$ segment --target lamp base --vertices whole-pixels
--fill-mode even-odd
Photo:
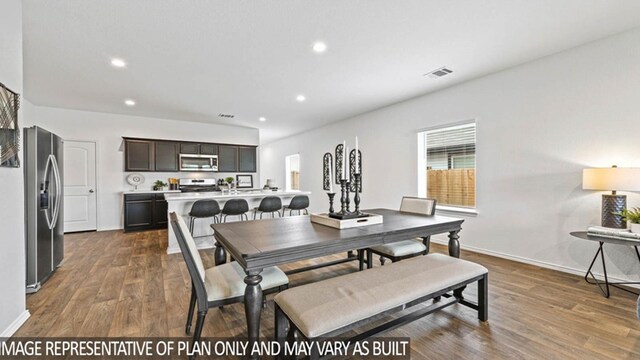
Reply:
[[[602,214],[601,216],[602,226],[611,228],[622,229],[626,229],[627,227],[626,221],[621,216],[616,214],[626,209],[626,195],[602,195]]]

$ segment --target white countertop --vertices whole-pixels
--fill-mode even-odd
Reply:
[[[164,199],[168,202],[183,201],[191,201],[205,199],[216,199],[245,198],[256,198],[270,196],[284,196],[307,195],[312,193],[308,191],[272,191],[255,190],[251,191],[240,191],[237,193],[230,194],[226,192],[224,194],[220,192],[195,192],[173,193],[166,195]]]
[[[165,193],[179,193],[182,191],[178,190],[132,190],[128,191],[123,191],[123,194],[146,194]]]

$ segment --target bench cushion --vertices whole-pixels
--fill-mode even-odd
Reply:
[[[405,241],[400,241],[382,245],[372,247],[372,251],[373,250],[379,253],[385,254],[391,257],[400,257],[420,253],[426,250],[426,246],[421,242],[414,240],[403,240]]]
[[[430,254],[409,259],[372,269],[354,273],[290,289],[276,295],[275,301],[288,317],[307,338],[314,338],[371,317],[425,296],[487,273],[487,269],[479,264],[439,254]]]
[[[241,266],[236,262],[232,262],[210,268],[205,271],[205,288],[207,292],[208,301],[213,301],[243,296],[246,286],[244,282],[245,272]],[[288,278],[284,272],[277,267],[273,267],[265,268],[261,274],[263,279],[260,284],[262,289],[266,290],[288,284]]]

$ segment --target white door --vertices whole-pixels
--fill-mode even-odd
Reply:
[[[64,140],[64,232],[71,232],[97,230],[96,159],[96,146],[95,142],[76,141],[70,141]]]

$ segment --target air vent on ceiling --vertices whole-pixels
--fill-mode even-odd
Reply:
[[[225,118],[234,118],[235,116],[236,115],[228,114],[219,113],[218,116],[218,117]]]
[[[425,74],[425,76],[432,78],[439,78],[443,77],[452,73],[453,71],[446,67],[442,67]]]

